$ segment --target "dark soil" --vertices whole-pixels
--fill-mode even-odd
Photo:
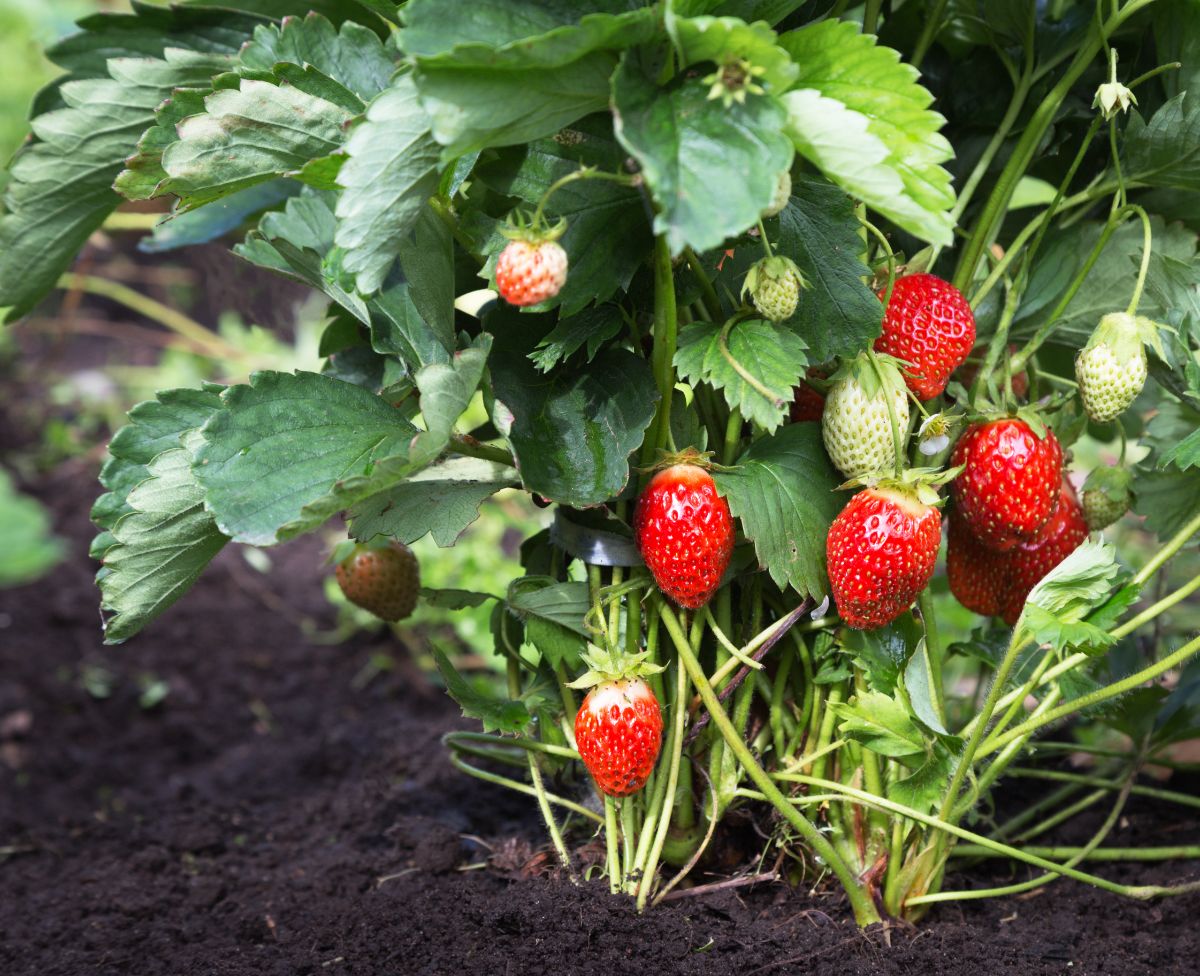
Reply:
[[[546,875],[533,802],[458,774],[447,762],[438,736],[463,724],[455,708],[402,667],[362,686],[353,679],[380,649],[408,660],[396,643],[365,635],[339,647],[309,644],[284,607],[332,623],[321,589],[321,551],[311,540],[271,552],[277,570],[264,578],[227,550],[185,599],[142,636],[122,647],[102,648],[87,546],[93,470],[71,463],[30,487],[52,507],[72,555],[48,582],[0,593],[0,971],[6,976],[349,974],[725,974],[1114,974],[1195,974],[1200,956],[1197,895],[1145,905],[1063,881],[1027,897],[939,908],[918,928],[860,933],[833,889],[815,895],[776,884],[681,899],[642,917],[598,883],[576,888]],[[1134,798],[1112,845],[1197,843],[1200,829],[1178,809]],[[1199,865],[1101,865],[1113,879],[1169,883],[1197,877]],[[1003,883],[1014,876],[1011,869],[991,867],[954,884]],[[149,709],[138,702],[146,681],[167,682],[166,699]],[[1085,825],[1056,834],[1055,841],[1081,843]]]

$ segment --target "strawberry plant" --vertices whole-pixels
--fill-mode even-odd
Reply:
[[[337,574],[352,598],[388,617],[407,615],[419,582],[407,545],[427,534],[448,551],[490,495],[516,489],[552,506],[552,522],[522,545],[523,576],[420,591],[420,600],[446,608],[489,606],[505,687],[467,679],[434,650],[447,690],[483,729],[447,737],[457,767],[530,796],[568,873],[589,831],[603,832],[609,884],[646,907],[689,878],[732,814],[757,820],[769,851],[798,880],[840,882],[857,921],[920,917],[933,903],[1021,891],[1065,877],[1142,900],[1194,889],[1117,884],[1084,862],[1145,854],[1103,847],[1142,767],[1200,728],[1194,640],[1162,624],[1199,584],[1159,585],[1200,527],[1200,276],[1194,191],[1200,189],[1200,12],[1191,0],[815,2],[811,0],[219,0],[92,17],[48,54],[65,73],[35,100],[32,137],[11,162],[0,228],[0,303],[12,321],[42,301],[121,201],[159,201],[166,214],[147,244],[160,251],[238,234],[236,254],[328,297],[321,372],[258,372],[247,384],[166,390],[136,408],[110,445],[93,514],[106,641],[128,640],[177,601],[227,543],[268,547],[335,522],[350,536]],[[1099,770],[997,825],[988,800],[1035,750],[1082,749],[1103,734]],[[1069,813],[1084,780],[1110,813],[1083,849],[1029,848],[1021,825]],[[947,867],[961,853],[1007,856],[1042,873],[1006,888],[953,890]],[[1073,450],[1087,439],[1120,446],[1116,467],[1076,472]],[[1046,730],[1081,715],[1093,739],[1055,744]],[[979,616],[970,635],[952,630],[952,598]],[[936,568],[943,521],[949,523],[948,581]]]

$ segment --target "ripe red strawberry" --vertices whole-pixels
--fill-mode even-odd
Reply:
[[[649,685],[640,677],[603,681],[594,686],[587,694],[577,714],[574,727],[577,747],[584,764],[602,792],[613,797],[628,796],[642,789],[653,769],[660,751],[663,725],[659,703]]]
[[[1002,608],[1003,619],[1010,627],[1015,624],[1023,609],[1028,595],[1036,584],[1087,539],[1089,531],[1083,511],[1070,484],[1063,478],[1061,485],[1057,510],[1054,515],[1033,540],[1019,545],[1008,554],[1009,582]]]
[[[875,629],[889,623],[910,607],[932,576],[940,541],[941,521],[938,511],[906,491],[875,487],[856,494],[831,525],[827,538],[827,565],[834,599],[845,624],[856,629]]]
[[[732,555],[734,530],[727,502],[718,495],[711,475],[702,467],[689,463],[678,463],[657,473],[639,497],[634,516],[634,527],[639,549],[659,588],[681,607],[696,609],[707,603],[718,587]]]
[[[1001,612],[1008,587],[1010,554],[988,549],[977,540],[960,515],[953,511],[948,518],[949,525],[947,557],[947,573],[950,591],[965,608],[985,616],[998,616]]]
[[[824,410],[825,397],[806,381],[802,380],[799,386],[795,387],[794,396],[789,413],[789,418],[792,423],[820,421]],[[807,378],[825,379],[828,374],[823,370],[815,368],[808,370]]]
[[[407,546],[399,543],[391,543],[385,548],[359,546],[344,560],[337,565],[335,572],[336,578],[343,593],[349,601],[384,620],[395,621],[408,617],[414,610],[419,594],[419,566],[415,556]]]
[[[568,258],[564,248],[554,240],[536,241],[515,238],[507,244],[499,256],[495,271],[496,286],[501,296],[509,303],[516,306],[536,305],[557,295],[567,278]]]
[[[905,378],[909,388],[922,401],[932,399],[943,391],[952,372],[964,362],[974,345],[976,336],[974,315],[967,300],[957,288],[934,275],[922,273],[909,275],[896,280],[884,314],[881,336],[874,342],[876,351],[891,355],[909,364]],[[879,291],[880,300],[885,297],[885,291]]]
[[[953,483],[953,495],[957,509],[966,524],[982,544],[998,551],[1007,551],[1022,542],[1031,541],[1052,516],[1057,505],[1062,466],[1062,450],[1053,433],[1049,431],[1040,440],[1027,423],[1017,418],[1006,418],[968,428],[956,446],[951,464],[966,466]]]

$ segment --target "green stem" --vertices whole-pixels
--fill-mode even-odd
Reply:
[[[725,712],[704,673],[672,610],[664,606],[662,620],[694,685],[698,690],[713,722],[721,733],[727,744],[764,796],[809,845],[813,851],[835,874],[845,889],[856,919],[863,926],[879,921],[878,912],[848,865],[816,826],[792,806],[755,758]]]
[[[1160,548],[1141,570],[1132,579],[1130,585],[1142,586],[1200,530],[1200,514],[1197,514],[1176,533],[1167,544]]]
[[[926,13],[925,22],[921,33],[918,38],[910,61],[915,68],[919,68],[941,26],[948,0],[934,0],[931,9]]]
[[[705,310],[713,322],[719,321],[723,316],[720,300],[705,270],[699,257],[689,246],[684,252],[684,256],[690,269],[699,282],[701,290],[701,297]]]
[[[452,748],[449,761],[459,770],[487,782],[530,796],[538,798],[537,791],[529,785],[473,766],[461,760]],[[551,803],[599,823],[603,822],[601,817],[594,812],[573,801],[558,796],[552,793],[544,792],[545,798]]]
[[[1097,848],[1089,851],[1084,847],[1060,846],[1027,846],[1021,849],[1038,856],[1050,859],[1068,858],[1083,855],[1081,859],[1104,862],[1146,862],[1170,860],[1187,860],[1200,858],[1200,845],[1182,845],[1178,846],[1127,848]],[[977,845],[964,844],[956,846],[951,857],[961,857],[995,858],[1002,855]]]
[[[988,749],[980,751],[978,759],[1002,747],[1012,740],[1035,731],[1074,713],[1086,709],[1136,688],[1182,663],[1200,650],[1200,637],[1194,639],[1160,661],[1132,675],[1052,709],[1040,718],[1029,720],[1017,726],[993,742]]]
[[[1131,16],[1154,0],[1133,0],[1101,25],[1093,23],[1071,63],[1034,112],[1000,175],[964,248],[952,281],[960,290],[967,291],[974,277],[977,266],[1009,206],[1015,187],[1027,170],[1048,128],[1053,122],[1062,103],[1102,47],[1102,38],[1109,36]]]
[[[606,840],[606,863],[609,879],[610,893],[617,894],[623,887],[624,876],[621,862],[619,844],[619,830],[616,811],[616,801],[610,796],[604,795],[604,820]]]
[[[1181,894],[1200,889],[1200,881],[1193,885],[1168,888],[1157,886],[1126,886],[1056,863],[986,837],[917,810],[838,782],[810,777],[796,777],[799,781],[839,794],[867,806],[874,806],[894,815],[908,818],[962,840],[966,840],[1000,854],[1108,891],[1141,900],[1150,900],[1157,897]],[[916,898],[908,900],[907,905],[916,903]]]
[[[667,445],[670,432],[671,405],[675,381],[673,361],[676,349],[678,324],[673,272],[669,247],[665,237],[660,235],[655,240],[654,265],[654,338],[652,357],[652,366],[660,399],[657,410],[653,437],[645,440],[641,456],[642,466],[649,466],[654,460],[656,450]]]
[[[634,839],[636,835],[636,796],[626,796],[619,801],[622,845],[622,862],[625,867],[625,871],[622,883],[622,892],[632,895],[634,882],[633,873],[635,853]]]
[[[461,455],[494,462],[515,468],[515,461],[513,455],[507,450],[497,446],[486,444],[467,434],[455,434],[450,439],[449,450]]]
[[[1023,767],[1011,767],[1007,774],[1014,777],[1068,783],[1096,787],[1101,789],[1112,790],[1120,788],[1120,783],[1102,777],[1065,771]],[[1134,784],[1131,788],[1133,794],[1193,808],[1200,809],[1200,797],[1185,793]]]
[[[927,587],[918,597],[918,607],[925,626],[926,647],[933,693],[935,714],[945,727],[946,715],[943,682],[943,648],[940,641],[932,595]]]
[[[239,361],[245,358],[245,352],[229,344],[221,337],[187,315],[122,284],[92,275],[68,273],[61,276],[57,283],[59,288],[92,294],[115,302],[159,324],[192,343],[214,358]]]
[[[863,34],[876,34],[878,26],[878,21],[882,6],[882,0],[866,0],[864,11],[863,26]]]
[[[885,377],[882,369],[873,349],[868,347],[866,354],[878,379],[887,409],[892,436],[894,453],[894,474],[898,479],[902,477],[904,468],[903,439],[901,433],[890,386]]]

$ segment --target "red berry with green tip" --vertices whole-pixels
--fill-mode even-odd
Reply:
[[[406,545],[394,542],[383,548],[358,545],[351,555],[336,566],[335,576],[343,593],[349,601],[384,620],[395,621],[408,617],[416,606],[420,588],[419,567],[416,557]]]
[[[626,797],[642,789],[654,767],[660,751],[663,726],[660,706],[650,686],[642,678],[627,678],[599,683],[588,692],[575,718],[576,745],[584,763],[600,791],[612,797]]]
[[[1023,542],[1032,541],[1052,516],[1057,505],[1062,472],[1062,450],[1053,433],[1048,430],[1042,439],[1020,418],[1007,418],[969,427],[956,446],[951,464],[965,467],[951,485],[957,510],[970,530],[983,545],[999,551],[1006,551]]]
[[[853,629],[873,629],[887,625],[911,606],[928,583],[933,571],[940,542],[941,520],[938,511],[908,493],[886,488],[869,488],[855,495],[831,525],[827,538],[827,565],[833,596],[843,621]]]
[[[695,464],[679,463],[658,472],[639,497],[634,516],[634,529],[639,549],[659,588],[682,608],[695,609],[707,603],[718,587],[731,558],[734,538],[733,523],[726,500],[717,494],[715,483],[707,470]]]
[[[921,401],[929,400],[942,393],[952,372],[965,361],[974,346],[976,335],[975,319],[969,303],[955,286],[931,274],[922,273],[909,275],[896,279],[884,315],[881,335],[875,342],[876,351],[888,354],[909,364],[905,377],[908,386]],[[878,294],[882,301],[886,294],[885,290]]]

